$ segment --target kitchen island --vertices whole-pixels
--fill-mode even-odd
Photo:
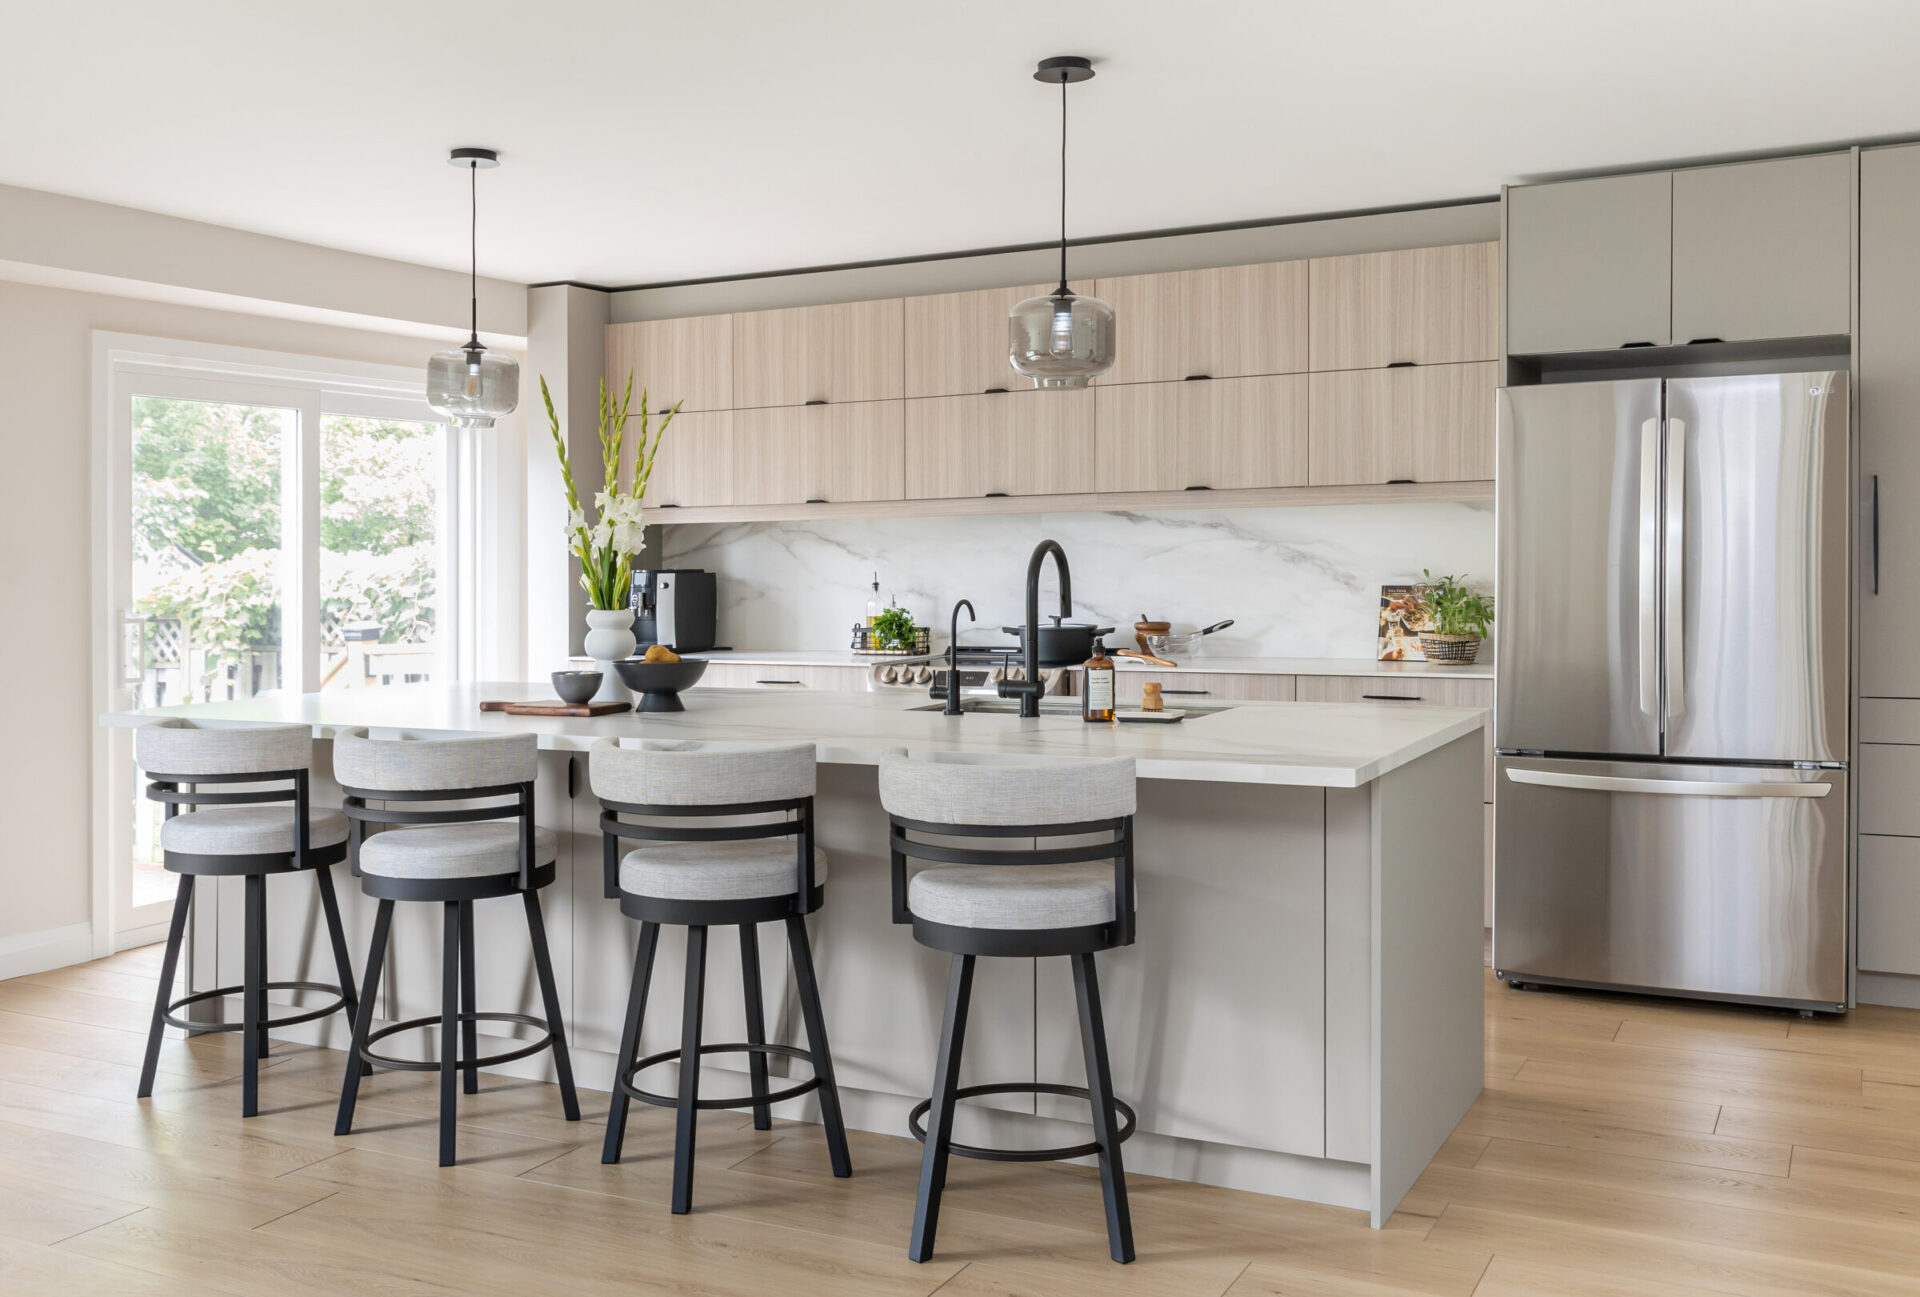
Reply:
[[[947,962],[890,922],[886,818],[877,800],[874,765],[889,750],[972,763],[1131,755],[1140,777],[1137,829],[1138,942],[1100,957],[1116,1091],[1138,1110],[1139,1132],[1127,1146],[1128,1169],[1363,1208],[1381,1224],[1482,1088],[1482,711],[1369,704],[1245,703],[1170,724],[1085,725],[1075,714],[941,716],[922,696],[698,691],[682,713],[536,719],[479,712],[481,699],[550,697],[540,684],[411,685],[111,715],[123,727],[171,713],[210,723],[306,723],[322,741],[347,728],[422,734],[533,731],[542,747],[537,817],[560,834],[559,880],[542,894],[580,1083],[609,1087],[636,930],[602,894],[602,852],[584,753],[600,737],[814,744],[819,757],[818,839],[832,856],[825,908],[810,921],[848,1124],[895,1135],[930,1086]],[[1083,1083],[1069,971],[1059,960],[982,961],[962,1084],[1012,1080]],[[438,1002],[438,916],[401,906],[379,1017],[387,1021],[434,1012]],[[482,1007],[527,1012],[535,997],[518,907],[477,907]],[[1056,1143],[1082,1122],[1071,1104],[1021,1094],[968,1112],[969,1141]],[[223,883],[201,890],[187,975],[194,989],[236,980],[238,894]],[[730,935],[716,932],[709,957],[708,1040],[742,1038],[738,962]],[[297,879],[273,880],[270,949],[314,955],[318,909]],[[796,1044],[801,1030],[784,963],[767,957],[762,971],[774,1040]],[[357,967],[364,955],[373,909],[344,878],[341,896]],[[668,929],[656,965],[653,1003],[677,1004],[680,961]],[[675,1014],[649,1014],[643,1053],[677,1045]],[[344,1044],[344,1024],[329,1018],[301,1038]],[[320,755],[315,797],[338,797]],[[810,1116],[805,1098],[786,1115]]]

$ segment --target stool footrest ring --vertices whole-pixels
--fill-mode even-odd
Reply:
[[[342,1010],[345,1005],[345,996],[339,986],[311,981],[269,981],[263,984],[266,990],[322,992],[336,997],[332,1002],[321,1007],[285,1016],[261,1019],[256,1025],[263,1029],[273,1029],[311,1021]],[[226,986],[194,993],[172,1001],[161,1016],[167,1025],[191,1032],[231,1032],[245,1030],[245,1022],[197,1022],[177,1017],[178,1011],[191,1004],[227,996],[245,994],[244,986]]]
[[[457,1043],[442,1041],[442,1048],[454,1047],[456,1054],[456,1065],[486,1067],[518,1060],[548,1048],[553,1042],[553,1035],[546,1020],[528,1015],[499,1012],[458,1013],[457,1021],[461,1023],[500,1022],[529,1026],[539,1029],[541,1035],[520,1048],[473,1059],[457,1059]],[[390,1024],[369,1033],[358,1055],[361,1059],[376,1066],[392,1070],[430,1072],[440,1070],[441,1060],[402,1059],[375,1052],[370,1046],[376,1041],[401,1032],[439,1026],[443,1019],[438,1015],[430,1015]]]
[[[1000,1149],[956,1143],[949,1142],[948,1151],[954,1155],[984,1160],[1014,1162],[1055,1161],[1097,1155],[1102,1151],[1097,1142],[1043,1149]],[[1012,1082],[959,1087],[953,1094],[956,1101],[981,1095],[1011,1093],[1058,1095],[1092,1102],[1087,1088],[1060,1084]],[[908,1120],[909,1131],[916,1140],[924,1144],[927,1136],[924,1119],[932,1104],[931,1098],[922,1101],[911,1110]],[[1134,1132],[1137,1124],[1134,1110],[1125,1102],[1116,1098],[1112,1103],[1122,1122],[1118,1134],[1119,1142],[1124,1143]]]
[[[674,1049],[641,1058],[628,1069],[624,1077],[616,1077],[616,1082],[630,1098],[660,1107],[678,1107],[678,1096],[642,1090],[631,1079],[642,1070],[666,1062],[679,1060],[682,1050]],[[780,1102],[817,1090],[821,1083],[818,1075],[799,1083],[770,1093],[763,1098],[750,1095],[739,1098],[700,1098],[693,1105],[699,1110],[733,1109]],[[810,1051],[796,1047],[776,1044],[715,1043],[700,1045],[699,1055],[739,1052],[787,1057],[813,1064]]]

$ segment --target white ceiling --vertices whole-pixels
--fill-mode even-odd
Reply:
[[[9,0],[0,16],[0,181],[410,261],[465,267],[466,182],[441,161],[452,145],[496,146],[506,165],[481,177],[481,269],[504,278],[634,284],[1044,241],[1056,230],[1058,91],[1029,79],[1037,58],[1075,52],[1095,59],[1097,79],[1072,89],[1070,232],[1079,237],[1492,195],[1503,181],[1920,132],[1919,5],[1906,0],[767,0],[441,0],[321,0],[315,4],[124,0],[32,4]]]

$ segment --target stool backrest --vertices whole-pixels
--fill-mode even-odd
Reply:
[[[172,717],[139,726],[134,732],[136,763],[153,777],[196,777],[210,782],[227,775],[290,775],[295,770],[309,770],[312,760],[312,733],[305,725],[274,725],[206,727],[185,718]]]
[[[343,809],[349,819],[349,864],[354,876],[360,876],[359,853],[368,825],[442,825],[516,819],[520,822],[519,885],[528,888],[535,863],[534,784],[538,767],[538,740],[532,733],[422,738],[403,734],[395,738],[373,738],[363,727],[335,737],[333,771],[344,792]],[[461,801],[469,799],[494,799],[483,804],[454,808],[412,809],[368,806],[370,801],[411,803]]]
[[[602,803],[604,893],[610,898],[618,896],[619,843],[624,839],[647,842],[732,841],[794,836],[797,906],[801,914],[810,911],[815,890],[813,800],[816,787],[816,755],[812,744],[775,746],[642,740],[636,743],[602,738],[589,752],[590,787]],[[728,823],[697,825],[634,823],[628,815],[677,820],[727,818]]]
[[[1128,945],[1134,937],[1133,818],[1136,808],[1135,768],[1132,758],[981,764],[912,759],[902,752],[883,756],[877,775],[880,799],[889,816],[894,923],[908,923],[912,917],[907,905],[907,859],[933,864],[1012,866],[1112,861],[1115,872],[1115,942]],[[1036,838],[1036,846],[1008,845],[1008,839]],[[1048,838],[1081,838],[1066,845],[1045,845]]]

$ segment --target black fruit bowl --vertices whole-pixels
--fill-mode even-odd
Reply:
[[[704,673],[707,663],[704,659],[683,659],[677,662],[647,662],[636,658],[615,662],[615,668],[626,685],[640,696],[634,709],[643,712],[679,712],[685,709],[677,694],[696,683]]]

